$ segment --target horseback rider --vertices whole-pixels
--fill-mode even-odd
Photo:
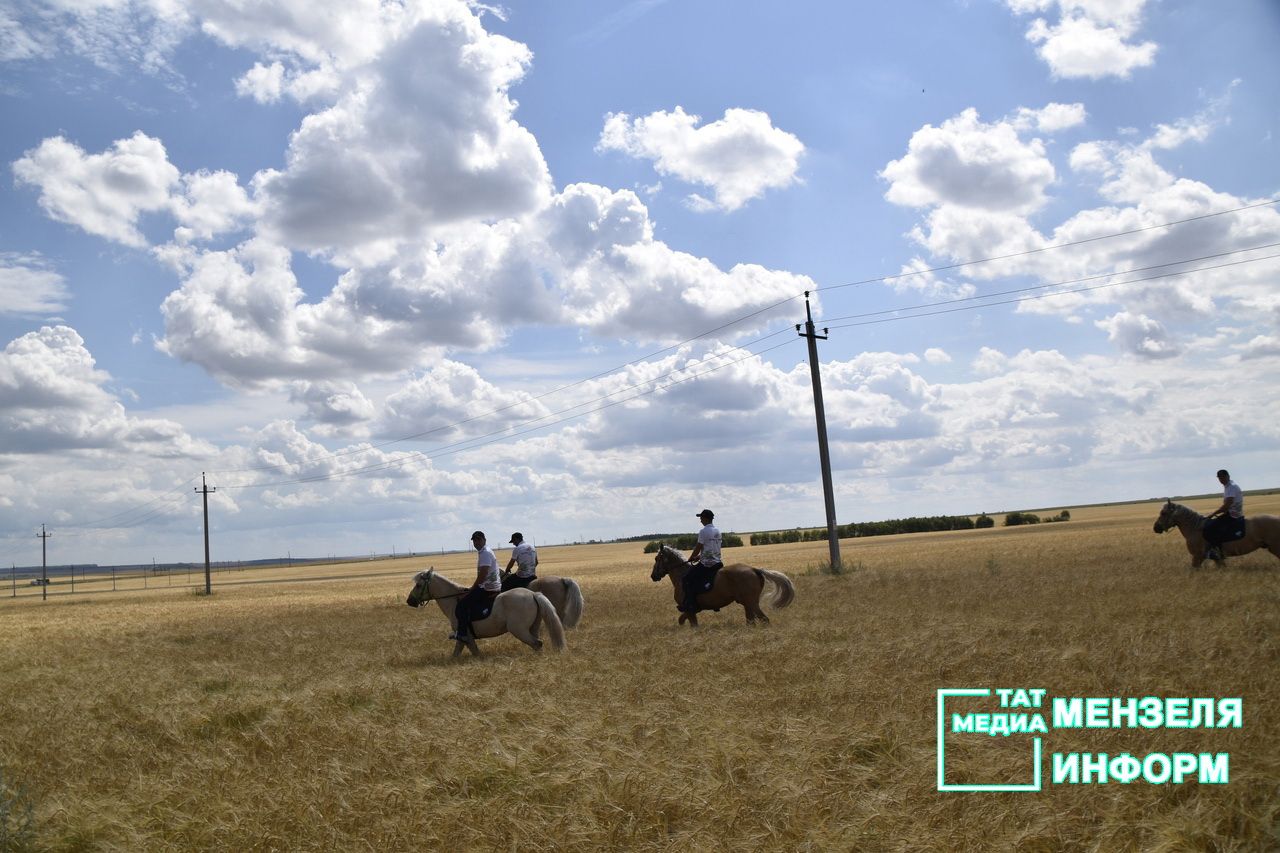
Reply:
[[[477,529],[471,536],[472,545],[478,552],[477,574],[475,582],[459,600],[455,609],[457,628],[454,634],[450,635],[450,639],[466,642],[474,639],[471,628],[471,620],[473,608],[491,602],[502,590],[496,555],[487,547],[485,534]]]
[[[511,557],[502,575],[501,582],[501,588],[504,592],[513,588],[528,587],[530,583],[536,579],[536,568],[538,561],[536,550],[531,544],[525,542],[520,532],[516,532],[511,535],[510,544],[514,545]],[[517,566],[517,570],[513,575],[511,571],[513,566]]]
[[[1239,539],[1244,535],[1245,521],[1243,510],[1243,494],[1241,488],[1232,481],[1227,470],[1223,469],[1217,472],[1217,478],[1224,488],[1222,505],[1208,516],[1202,532],[1206,545],[1206,557],[1220,562],[1223,558],[1221,547],[1224,543]]]
[[[679,610],[690,613],[696,613],[698,609],[696,602],[697,595],[704,590],[706,584],[723,565],[721,558],[722,533],[713,525],[714,513],[709,509],[703,509],[697,516],[704,524],[698,534],[697,543],[689,558],[690,569],[685,574],[683,580],[683,601]]]

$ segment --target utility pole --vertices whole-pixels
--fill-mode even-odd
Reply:
[[[831,567],[832,573],[839,573],[842,569],[839,546],[825,414],[822,392],[816,343],[818,339],[827,340],[828,329],[824,327],[822,336],[817,334],[812,318],[809,300],[809,291],[805,291],[806,321],[802,332],[800,324],[796,324],[797,333],[807,340],[816,418],[821,469],[822,475]]]
[[[210,552],[209,543],[208,496],[211,492],[216,492],[216,488],[210,488],[205,481],[205,475],[202,471],[202,487],[194,491],[202,494],[203,500],[204,526],[205,577],[205,595],[211,595]]]
[[[47,588],[48,584],[47,565],[47,540],[52,534],[45,532],[45,524],[42,524],[41,533],[36,535],[42,539],[42,600],[47,600]]]

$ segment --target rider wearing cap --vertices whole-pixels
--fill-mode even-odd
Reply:
[[[1242,537],[1244,533],[1245,521],[1243,510],[1243,494],[1241,488],[1231,480],[1228,470],[1222,469],[1217,472],[1217,478],[1224,488],[1222,505],[1208,516],[1202,532],[1206,545],[1206,557],[1220,562],[1223,557],[1221,550],[1222,544]]]
[[[536,568],[538,561],[536,550],[532,545],[526,542],[520,532],[512,533],[510,541],[514,546],[511,557],[501,578],[501,588],[504,592],[513,588],[528,587],[531,582],[536,579]],[[516,574],[511,574],[512,565],[517,566]]]
[[[477,574],[475,582],[459,600],[455,609],[457,629],[450,638],[465,642],[472,639],[471,622],[472,608],[492,600],[502,589],[496,555],[487,547],[485,534],[477,529],[471,536],[472,545],[478,552]]]
[[[714,513],[708,509],[703,509],[697,516],[704,524],[698,534],[697,543],[689,558],[691,569],[684,574],[682,611],[693,613],[697,613],[696,596],[704,589],[699,589],[709,578],[714,577],[714,572],[723,566],[721,559],[721,549],[722,539],[720,531],[713,525]]]

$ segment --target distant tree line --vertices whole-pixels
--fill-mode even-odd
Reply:
[[[1070,512],[1064,509],[1056,516],[1041,518],[1033,513],[1025,512],[1015,512],[1007,514],[1004,521],[1005,526],[1015,526],[1032,524],[1062,522],[1070,521]]]
[[[854,523],[837,526],[837,534],[841,539],[910,533],[992,528],[996,521],[985,512],[974,518],[967,516],[946,516],[912,517],[873,522]],[[751,533],[748,540],[751,545],[763,545],[826,540],[827,528],[795,528],[786,530]],[[655,553],[664,543],[682,550],[692,550],[697,542],[697,535],[692,533],[634,537],[618,541],[648,541],[644,553]],[[1044,518],[1028,512],[1014,512],[1006,514],[1003,526],[1013,526],[1070,521],[1070,511],[1062,510],[1058,515]],[[727,532],[722,539],[722,547],[736,547],[744,545],[741,536]]]
[[[664,545],[670,545],[680,550],[690,551],[697,545],[697,533],[685,533],[666,536],[658,540],[650,541],[644,549],[644,553],[655,553]],[[741,536],[733,533],[722,533],[722,547],[726,548],[733,547],[740,547],[744,544]]]
[[[978,525],[969,516],[933,516],[929,517],[913,517],[873,522],[854,523],[837,526],[837,535],[841,538],[851,538],[908,533],[972,529]],[[824,540],[828,537],[826,528],[798,528],[794,529],[750,534],[751,545],[773,544]]]

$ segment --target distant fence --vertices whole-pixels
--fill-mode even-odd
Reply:
[[[31,568],[17,569],[12,567],[0,581],[0,597],[17,598],[46,597],[175,589],[204,590],[204,565],[184,564],[179,566],[130,567],[104,567],[91,565],[82,568],[61,566],[49,572],[47,583],[42,582],[42,574],[32,572]],[[398,576],[404,574],[404,570],[376,572],[354,572],[318,575],[280,575],[281,571],[313,569],[318,566],[401,559],[426,556],[420,552],[389,555],[269,562],[211,564],[210,573],[212,586],[293,583],[347,580]]]

